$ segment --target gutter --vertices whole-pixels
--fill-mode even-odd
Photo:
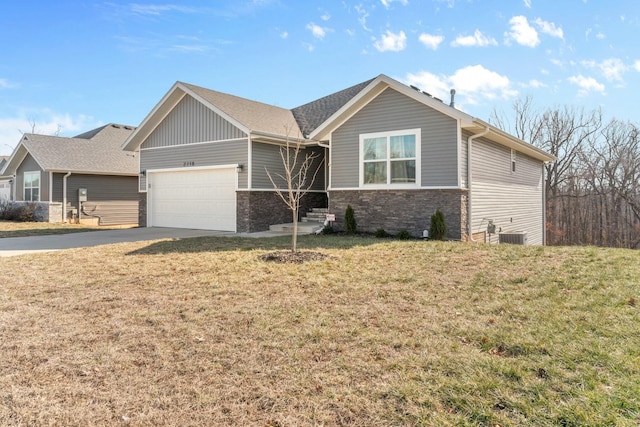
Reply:
[[[490,127],[487,125],[483,131],[478,134],[475,134],[468,137],[467,142],[467,186],[468,190],[467,207],[467,217],[468,233],[469,241],[473,243],[478,243],[473,239],[472,226],[472,184],[473,180],[472,173],[473,170],[472,165],[472,144],[473,140],[482,137],[486,135],[490,132]]]
[[[63,177],[63,208],[62,206],[63,212],[63,224],[66,224],[67,220],[67,212],[66,208],[67,202],[67,179],[71,174],[70,170]]]

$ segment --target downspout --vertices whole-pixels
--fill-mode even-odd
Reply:
[[[69,170],[63,177],[63,208],[62,206],[63,214],[63,224],[66,224],[67,220],[67,212],[66,208],[67,204],[67,178],[72,174]]]
[[[467,213],[468,235],[469,241],[476,244],[476,240],[473,239],[472,224],[472,181],[473,183],[472,174],[473,169],[472,166],[472,142],[476,139],[484,136],[489,133],[490,129],[488,125],[481,133],[469,136],[467,141],[468,145],[467,150],[467,185],[468,189],[467,208],[468,212]]]

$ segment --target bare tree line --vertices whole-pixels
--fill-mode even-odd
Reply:
[[[515,101],[513,105],[513,115],[511,119],[494,111],[491,120],[499,127],[547,151],[557,157],[557,162],[546,164],[547,243],[551,245],[592,245],[631,248],[640,248],[640,128],[634,123],[613,119],[605,123],[601,110],[586,111],[576,107],[550,108],[537,112],[530,97]]]

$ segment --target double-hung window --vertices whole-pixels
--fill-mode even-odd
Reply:
[[[39,170],[34,172],[24,172],[24,201],[40,201],[40,174]]]
[[[420,129],[406,130],[360,135],[360,152],[361,163],[360,186],[393,187],[407,186],[412,187],[419,186],[420,152]]]

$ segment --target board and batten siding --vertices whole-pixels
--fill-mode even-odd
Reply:
[[[331,156],[331,185],[332,189],[349,188],[357,188],[359,184],[359,134],[421,128],[421,187],[459,187],[458,167],[459,163],[457,121],[431,108],[392,89],[388,88],[333,132],[331,140],[332,149]]]
[[[281,188],[286,188],[286,183],[275,175],[278,174],[284,175],[283,162],[280,153],[281,146],[256,142],[252,142],[252,184],[251,188],[254,190],[272,190],[273,186],[266,172],[268,170],[277,185]],[[317,175],[311,190],[316,191],[325,191],[325,171],[324,166],[320,164],[325,154],[325,149],[320,147],[311,147],[300,150],[298,164],[304,161],[304,157],[309,152],[314,152],[319,154],[312,164],[308,178],[309,182],[317,168],[320,167]]]
[[[473,141],[472,168],[472,233],[487,231],[488,220],[492,220],[496,226],[496,235],[492,236],[491,242],[498,242],[498,232],[527,232],[528,245],[542,245],[544,240],[543,163],[521,153],[516,153],[516,172],[511,171],[511,149],[482,138]]]
[[[140,154],[140,171],[158,169],[173,169],[234,164],[248,165],[248,136],[240,129],[192,97],[187,95],[180,101],[141,145]],[[247,188],[248,182],[247,173],[240,173],[238,177],[239,188]],[[139,190],[143,192],[147,190],[146,176],[141,175],[139,179]]]
[[[140,170],[174,169],[193,168],[212,166],[239,164],[247,165],[248,153],[248,142],[244,140],[233,140],[229,141],[220,141],[151,149],[142,149],[140,155]],[[247,172],[244,171],[238,174],[238,188],[246,190],[248,181]],[[140,176],[140,191],[146,191],[146,176]]]
[[[201,142],[227,140],[248,137],[244,132],[192,97],[187,95],[179,102],[141,145],[141,149],[175,146]]]
[[[49,174],[42,170],[33,157],[29,154],[27,154],[24,159],[18,167],[16,171],[16,178],[15,197],[17,201],[24,201],[24,172],[33,172],[40,171],[40,182],[39,193],[40,201],[49,201]]]

